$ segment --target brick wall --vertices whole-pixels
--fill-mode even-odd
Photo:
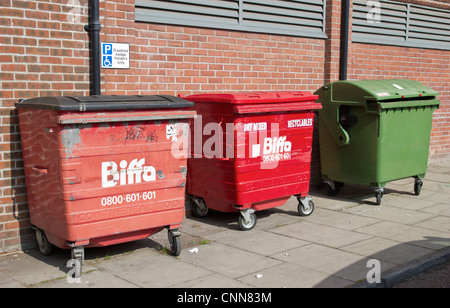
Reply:
[[[299,85],[310,91],[315,91],[323,82],[324,52],[324,40],[320,40],[262,34],[160,25],[141,23],[134,23],[134,1],[121,2],[108,1],[107,8],[112,9],[105,12],[104,32],[102,30],[102,40],[107,41],[131,43],[132,61],[130,70],[125,71],[117,70],[104,71],[106,83],[104,89],[109,94],[152,94],[157,93],[174,94],[183,93],[188,94],[209,91],[236,91],[289,90],[298,89]]]
[[[314,91],[324,84],[338,79],[340,34],[340,0],[327,0],[326,40],[209,29],[140,23],[134,21],[134,0],[101,0],[101,40],[107,42],[130,43],[131,57],[130,70],[102,70],[102,94],[188,94],[210,92],[285,90]],[[88,0],[36,0],[32,1],[0,0],[0,90],[0,184],[0,251],[11,251],[35,247],[34,235],[30,228],[22,163],[19,132],[14,104],[18,99],[42,96],[73,95],[89,95],[89,65],[88,36],[83,27],[88,23]],[[435,114],[430,155],[432,161],[450,159],[450,141],[448,135],[450,122],[449,105],[449,52],[363,44],[350,44],[349,55],[349,79],[366,79],[387,77],[417,79],[441,92],[442,106]],[[313,184],[321,181],[317,142],[312,156]],[[437,6],[448,5],[445,1],[416,0],[416,3],[430,3]]]

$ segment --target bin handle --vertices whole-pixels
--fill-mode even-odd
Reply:
[[[35,166],[31,168],[33,169],[31,170],[33,170],[41,174],[48,174],[48,169],[43,167]]]
[[[342,126],[340,122],[339,108],[341,104],[333,103],[331,104],[324,104],[324,105],[319,117],[323,117],[323,122],[328,129],[328,130],[337,144],[337,145],[342,146],[348,145],[350,141],[350,137],[348,133]]]

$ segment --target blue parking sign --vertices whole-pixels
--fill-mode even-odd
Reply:
[[[105,55],[112,55],[112,44],[103,43],[102,46],[102,52],[103,50],[102,54]]]

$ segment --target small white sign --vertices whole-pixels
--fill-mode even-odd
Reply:
[[[390,94],[386,92],[382,92],[380,93],[376,93],[377,96],[380,97],[390,96]]]
[[[130,69],[130,45],[121,43],[113,43],[101,42],[101,67],[105,69]]]
[[[166,126],[166,139],[169,140],[173,141],[177,141],[177,139],[178,133],[176,124],[169,124],[167,125]]]

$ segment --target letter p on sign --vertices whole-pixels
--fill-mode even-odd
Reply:
[[[103,55],[112,55],[112,44],[103,44]]]

